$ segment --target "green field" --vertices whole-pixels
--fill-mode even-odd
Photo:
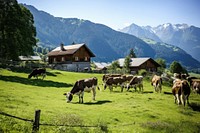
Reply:
[[[83,73],[67,72],[48,69],[47,77],[43,80],[37,79],[27,79],[28,73],[15,70],[15,71],[3,69],[0,69],[0,132],[13,132],[11,133],[20,132],[32,132],[32,123],[2,115],[2,112],[15,116],[32,120],[34,119],[35,110],[41,109],[40,124],[46,124],[57,125],[59,126],[41,125],[40,126],[39,132],[46,133],[53,132],[51,133],[70,132],[70,133],[77,132],[110,132],[117,133],[122,132],[127,133],[142,132],[156,133],[164,132],[196,133],[200,133],[200,95],[195,94],[191,94],[190,99],[190,104],[185,107],[174,104],[174,100],[171,92],[171,88],[167,86],[163,86],[163,93],[153,93],[153,88],[147,79],[144,80],[144,93],[140,93],[132,91],[133,89],[129,92],[125,91],[121,93],[119,88],[114,88],[112,93],[107,89],[102,91],[97,90],[96,101],[92,101],[92,93],[85,93],[84,98],[84,104],[78,104],[78,96],[75,95],[71,103],[66,103],[66,99],[63,93],[70,91],[76,80],[97,76],[99,82],[99,86],[102,90],[102,74],[93,74]],[[76,127],[77,125],[86,126],[86,127]],[[88,126],[97,126],[95,127],[87,127]]]

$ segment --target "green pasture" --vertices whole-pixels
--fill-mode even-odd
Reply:
[[[194,94],[192,93],[190,97],[190,104],[185,107],[174,104],[174,100],[172,95],[170,86],[163,86],[162,94],[153,92],[153,88],[148,79],[144,79],[144,93],[135,92],[132,88],[129,92],[125,91],[121,93],[119,87],[113,89],[113,93],[108,90],[110,89],[103,90],[102,83],[102,74],[82,73],[68,72],[48,69],[47,77],[43,80],[39,79],[28,79],[28,71],[24,71],[0,69],[0,133],[9,132],[13,133],[18,132],[32,132],[32,123],[2,115],[2,113],[5,113],[22,118],[34,120],[35,110],[41,109],[40,123],[43,124],[59,125],[57,126],[50,126],[40,125],[39,132],[44,133],[59,133],[68,132],[72,133],[78,132],[91,133],[95,132],[124,133],[144,133],[159,133],[163,132],[172,133],[200,133],[200,95]],[[92,93],[85,93],[84,98],[84,104],[78,104],[78,96],[75,95],[71,103],[66,103],[66,99],[63,93],[70,91],[76,80],[92,77],[98,77],[99,86],[101,90],[97,90],[96,101],[92,101]],[[88,126],[95,126],[93,127],[86,127]]]

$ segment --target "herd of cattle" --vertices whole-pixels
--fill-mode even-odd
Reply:
[[[200,94],[200,80],[195,77],[190,77],[184,74],[178,74],[176,72],[172,78],[173,80],[172,93],[174,96],[175,103],[179,104],[183,104],[185,107],[186,101],[189,105],[189,96],[191,92],[191,90],[195,93]],[[117,87],[117,86],[121,87],[121,91],[122,93],[125,88],[128,92],[130,88],[134,88],[136,90],[134,91],[143,92],[143,76],[126,75],[116,74],[104,74],[102,78],[104,91],[107,87],[109,88],[111,92],[113,91],[113,87]],[[92,77],[94,78],[83,79],[76,81],[71,91],[63,94],[66,96],[68,102],[72,101],[74,93],[75,95],[76,93],[79,97],[79,103],[83,103],[83,100],[84,92],[91,92],[92,90],[93,98],[91,99],[95,100],[96,93],[96,89],[97,87],[100,91],[98,84],[98,80],[96,77]],[[154,88],[155,93],[156,92],[160,92],[161,94],[162,88],[162,79],[163,77],[156,75],[154,75],[151,80],[151,84]],[[40,69],[42,68],[38,69],[34,69],[28,76],[29,79],[33,76],[37,78],[38,78],[39,74],[43,76],[43,80],[46,75],[46,69]],[[139,90],[136,89],[139,88]]]

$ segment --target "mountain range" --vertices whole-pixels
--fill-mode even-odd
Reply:
[[[197,60],[200,61],[200,53],[199,55],[200,47],[200,37],[199,39],[200,33],[200,28],[194,26],[190,26],[186,24],[177,24],[165,23],[167,24],[160,25],[156,27],[146,26],[139,26],[135,24],[131,24],[130,26],[126,27],[119,31],[133,35],[140,38],[149,38],[154,40],[158,42],[164,42],[168,44],[173,44],[171,45],[177,46],[184,50]]]
[[[160,38],[152,34],[155,38],[151,40],[144,40],[133,35],[114,30],[107,26],[86,20],[74,18],[65,18],[55,17],[43,11],[38,11],[35,7],[28,5],[23,5],[30,10],[34,17],[35,24],[37,33],[37,38],[39,38],[39,45],[46,47],[50,47],[54,48],[60,45],[60,43],[64,43],[64,45],[70,45],[74,42],[75,43],[86,43],[87,45],[92,51],[96,56],[93,60],[103,62],[111,62],[118,59],[118,58],[122,58],[128,55],[131,49],[133,48],[135,53],[138,57],[146,57],[157,58],[161,57],[165,59],[168,65],[175,60],[181,62],[182,65],[188,68],[200,68],[200,63],[196,60],[190,55],[183,50],[176,46],[169,45],[162,42]],[[165,54],[166,48],[170,54]],[[184,57],[184,59],[178,57]],[[157,40],[155,42],[152,40]]]

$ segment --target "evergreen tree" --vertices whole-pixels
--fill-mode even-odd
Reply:
[[[36,34],[36,30],[33,24],[34,24],[33,16],[28,9],[27,9],[21,5],[18,4],[16,0],[0,0],[0,57],[1,59],[10,60],[17,60],[19,55],[28,55],[33,54],[33,48],[36,44],[36,37],[35,39]]]
[[[124,59],[124,64],[123,69],[125,69],[127,73],[130,73],[130,63],[131,59],[130,56],[126,56],[125,61]]]
[[[133,49],[134,48],[130,49],[130,53],[129,54],[130,58],[136,58],[136,54],[135,54]]]

